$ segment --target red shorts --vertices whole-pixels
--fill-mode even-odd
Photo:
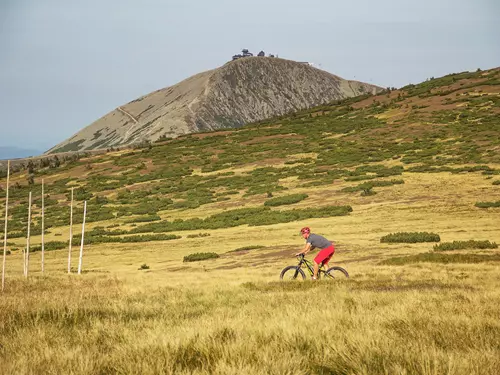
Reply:
[[[326,264],[328,263],[334,254],[335,250],[333,243],[332,245],[328,247],[321,250],[320,251],[314,259],[314,261],[318,264],[322,264],[320,263]]]

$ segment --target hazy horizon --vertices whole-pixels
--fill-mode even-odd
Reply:
[[[473,2],[463,1],[410,1],[405,4],[392,0],[386,0],[375,3],[364,1],[350,4],[316,0],[306,2],[294,0],[256,1],[215,0],[209,3],[198,1],[171,1],[147,0],[139,4],[130,0],[122,1],[119,6],[94,0],[73,4],[59,0],[47,0],[42,3],[33,0],[15,1],[8,0],[0,3],[0,46],[3,52],[0,61],[0,101],[2,138],[0,146],[10,146],[43,151],[66,139],[115,108],[152,91],[175,84],[190,76],[223,65],[244,47],[256,53],[261,50],[292,60],[313,62],[321,68],[346,79],[353,79],[383,86],[398,87],[451,73],[499,66],[500,46],[496,39],[500,32],[500,4],[492,0]]]

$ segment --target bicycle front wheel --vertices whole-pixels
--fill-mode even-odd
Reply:
[[[349,276],[348,272],[344,269],[343,268],[334,266],[334,267],[329,268],[325,273],[325,277],[326,279],[337,278],[344,278],[344,277],[348,278]]]
[[[303,271],[300,267],[296,266],[288,266],[281,271],[280,278],[282,280],[304,280],[306,277]]]

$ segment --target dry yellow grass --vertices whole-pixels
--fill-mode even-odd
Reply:
[[[46,254],[46,277],[40,274],[40,253],[32,253],[29,281],[22,278],[22,260],[18,251],[8,257],[6,290],[0,300],[0,373],[149,374],[455,374],[497,374],[500,367],[500,263],[460,264],[417,263],[400,266],[380,265],[383,259],[431,251],[432,244],[382,244],[379,237],[392,232],[431,231],[440,234],[442,241],[478,239],[500,242],[500,209],[479,210],[473,204],[481,200],[500,200],[500,191],[480,174],[403,174],[405,184],[376,189],[377,196],[362,197],[357,193],[340,193],[345,184],[306,189],[310,198],[293,206],[304,207],[316,204],[351,204],[354,210],[349,216],[318,219],[261,227],[242,226],[226,229],[181,232],[180,240],[132,244],[109,244],[86,246],[83,263],[84,275],[66,275],[67,250],[51,251]],[[352,278],[330,282],[278,282],[279,271],[297,261],[291,255],[303,246],[297,230],[304,224],[335,241],[338,251],[332,260],[348,270]],[[222,209],[213,204],[189,211],[170,213],[170,217],[205,216]],[[222,258],[193,263],[182,263],[183,256],[196,252],[218,252]],[[226,252],[248,245],[262,245],[266,248],[232,253]],[[59,228],[60,236],[46,239],[66,240],[66,228]],[[73,247],[73,267],[77,267],[78,247]],[[210,233],[209,237],[187,238],[187,234]],[[496,254],[500,250],[481,250],[486,254]],[[137,270],[145,262],[150,270]],[[286,194],[305,191],[292,188]]]

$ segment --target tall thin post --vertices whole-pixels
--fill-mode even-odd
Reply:
[[[29,257],[30,237],[30,232],[31,216],[31,212],[32,192],[30,192],[29,195],[29,204],[28,221],[27,238],[27,242],[25,256],[25,267],[24,276],[28,278],[29,264]]]
[[[44,181],[42,178],[42,215],[41,220],[42,226],[41,231],[41,247],[42,245],[41,252],[42,250],[41,257],[41,267],[42,275],[44,272],[44,255],[45,257],[44,250]]]
[[[84,239],[85,224],[86,214],[87,204],[85,200],[84,205],[84,212],[82,228],[82,234],[80,250],[79,261],[78,270],[78,274],[81,274],[82,264],[83,253]]]
[[[5,211],[4,236],[4,247],[3,254],[2,275],[2,292],[4,291],[5,283],[5,277],[6,255],[7,237],[8,209],[9,190],[10,168],[10,160],[8,161],[7,174],[6,196]]]
[[[68,262],[68,274],[71,273],[71,261],[72,243],[72,239],[73,235],[72,235],[73,215],[73,195],[74,189],[72,186],[71,191],[71,197],[70,216],[70,226],[69,243]]]

